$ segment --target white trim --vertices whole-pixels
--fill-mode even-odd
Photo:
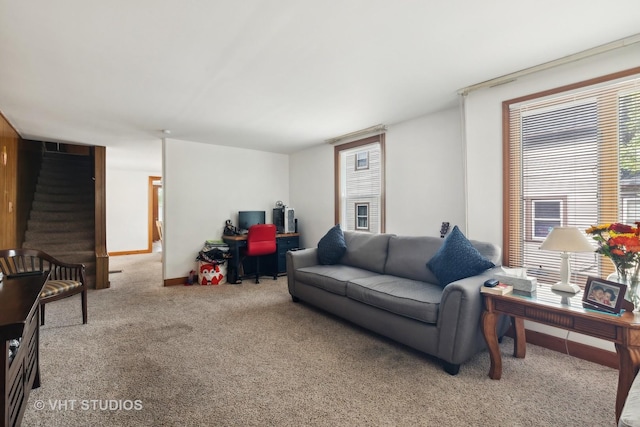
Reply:
[[[371,136],[378,135],[387,131],[386,125],[380,124],[374,126],[349,133],[336,137],[325,140],[325,143],[330,144],[340,144],[348,142],[354,138],[360,139],[366,136]]]
[[[636,34],[631,36],[576,53],[554,60],[505,75],[463,88],[458,90],[458,94],[463,95],[479,89],[496,86],[512,82],[518,79],[518,78],[573,62],[630,45],[635,44],[640,42],[640,34]]]

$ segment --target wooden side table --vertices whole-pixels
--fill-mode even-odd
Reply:
[[[513,294],[503,295],[484,294],[485,310],[482,316],[482,331],[488,346],[491,362],[489,377],[498,381],[502,374],[502,364],[496,329],[499,313],[510,317],[515,331],[514,356],[518,358],[525,358],[526,349],[524,319],[614,342],[619,362],[619,373],[616,400],[616,423],[619,418],[631,385],[640,367],[640,313],[627,311],[617,315],[582,308],[582,293],[572,295],[552,292],[549,287],[541,286],[532,298]]]

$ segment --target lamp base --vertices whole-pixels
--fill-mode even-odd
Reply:
[[[552,285],[551,289],[555,291],[557,291],[575,294],[579,292],[580,291],[580,287],[576,284],[568,283],[557,282],[556,284]]]

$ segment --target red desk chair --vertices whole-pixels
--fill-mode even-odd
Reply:
[[[273,224],[258,224],[252,226],[248,229],[246,255],[256,258],[256,279],[255,283],[259,283],[260,269],[260,258],[265,255],[275,254],[277,249],[276,244],[276,226]],[[273,277],[275,281],[277,278],[277,264],[274,259],[274,268]]]

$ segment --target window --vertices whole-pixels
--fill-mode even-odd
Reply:
[[[368,158],[369,160],[369,155],[368,151],[365,151],[361,152],[357,152],[356,155],[356,170],[361,170],[370,168],[369,167],[369,163]]]
[[[341,224],[343,230],[364,230],[374,233],[384,233],[385,228],[384,221],[385,210],[384,187],[384,134],[383,134],[336,146],[334,150],[336,172],[335,177],[335,222]]]
[[[369,203],[356,203],[355,205],[356,219],[355,217],[356,225],[356,230],[364,230],[369,231]]]
[[[555,227],[563,225],[562,216],[562,200],[537,200],[533,199],[531,204],[532,208],[531,217],[532,215],[532,224],[531,233],[532,239],[541,241],[545,239],[551,230]]]
[[[552,227],[559,226],[575,226],[583,230],[595,224],[621,221],[630,224],[640,219],[640,67],[609,76],[504,102],[503,107],[505,126],[504,169],[506,173],[504,181],[504,263],[509,266],[526,266],[532,275],[547,283],[559,280],[558,274],[560,258],[557,253],[539,250],[540,245]],[[577,283],[585,283],[587,275],[605,276],[614,270],[611,262],[592,253],[572,254],[572,271],[582,275],[571,279]]]
[[[640,217],[640,198],[632,197],[625,198],[624,196],[622,200],[623,204],[623,221],[625,224],[629,224],[633,223],[635,219]]]

